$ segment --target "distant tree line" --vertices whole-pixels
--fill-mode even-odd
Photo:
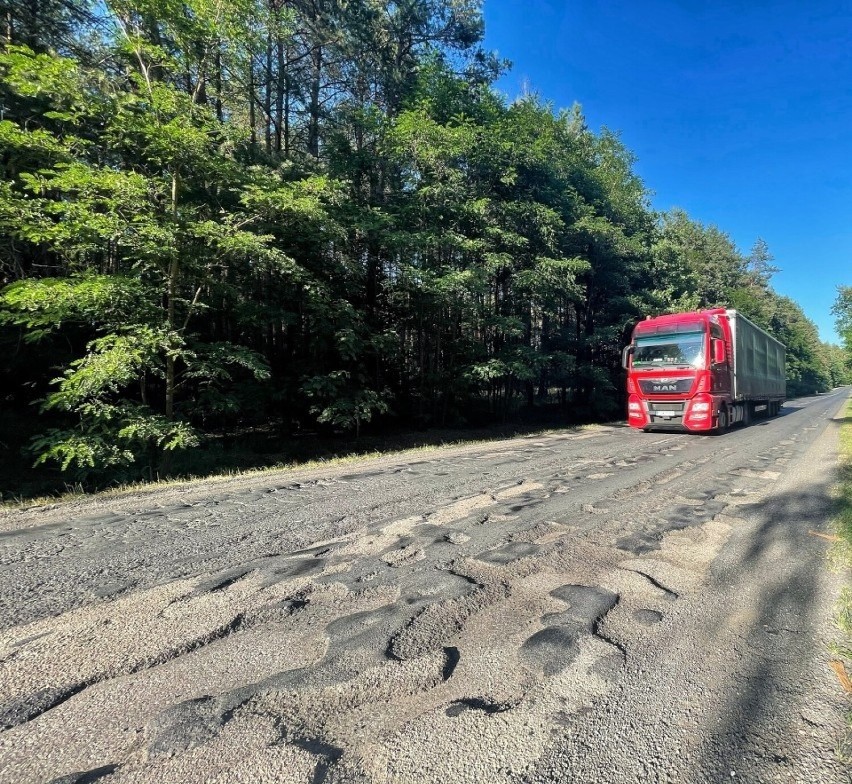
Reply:
[[[838,292],[832,311],[836,318],[837,331],[840,336],[844,348],[849,362],[852,363],[852,286],[846,286],[840,285],[837,290]],[[846,383],[849,383],[848,378]]]
[[[105,476],[170,470],[172,452],[202,445],[207,434],[280,422],[282,437],[299,428],[425,427],[499,421],[536,408],[560,411],[566,422],[620,417],[623,399],[619,353],[634,322],[645,315],[718,305],[735,306],[788,345],[789,393],[814,392],[849,380],[849,350],[824,344],[799,305],[771,289],[772,257],[764,241],[743,254],[725,233],[678,210],[658,215],[617,133],[590,131],[579,108],[558,112],[534,95],[510,103],[490,87],[505,65],[483,49],[482,0],[181,0],[83,2],[12,0],[2,21],[0,64],[0,396],[0,445],[22,459]],[[20,434],[37,421],[20,457]]]

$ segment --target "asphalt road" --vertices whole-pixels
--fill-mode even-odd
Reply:
[[[636,432],[617,425],[375,459],[310,471],[261,474],[0,514],[0,783],[381,782],[850,782],[852,777],[836,753],[843,736],[843,695],[828,664],[832,605],[844,578],[825,569],[826,528],[836,456],[838,415],[849,390],[788,403],[780,416],[718,437]]]

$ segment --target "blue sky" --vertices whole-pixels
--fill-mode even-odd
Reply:
[[[512,70],[495,85],[511,99],[526,91],[535,92],[559,109],[580,102],[591,127],[619,130],[625,145],[637,155],[636,170],[653,194],[653,206],[661,211],[678,206],[703,223],[717,225],[746,253],[759,236],[766,240],[780,270],[773,280],[775,290],[796,300],[819,328],[822,339],[838,342],[830,310],[838,286],[852,284],[852,3],[821,0],[776,1],[626,0],[484,0],[487,47],[513,62]]]

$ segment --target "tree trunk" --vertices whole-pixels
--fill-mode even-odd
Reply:
[[[290,125],[291,103],[291,91],[289,70],[285,72],[284,80],[284,95],[283,130],[283,152],[286,159],[290,159]]]
[[[176,301],[179,267],[178,255],[175,255],[170,262],[167,289],[167,320],[170,334],[176,329]],[[175,380],[175,361],[173,353],[170,349],[166,357],[166,388],[165,411],[166,418],[171,422],[174,418]],[[173,220],[177,222],[177,202],[178,180],[177,175],[173,173],[171,191]]]
[[[322,47],[317,45],[312,54],[312,68],[309,113],[309,128],[307,144],[309,154],[315,158],[319,158],[319,124],[320,106],[319,102],[321,82],[322,64]]]
[[[282,151],[282,137],[285,120],[284,117],[284,103],[285,99],[284,95],[288,90],[288,84],[283,41],[279,38],[276,48],[277,60],[276,101],[275,112],[276,116],[275,129],[275,151],[280,154]]]
[[[215,97],[215,110],[218,121],[223,122],[222,76],[222,67],[221,50],[218,48],[215,56],[215,77],[214,81]]]
[[[257,142],[255,106],[255,101],[254,62],[254,56],[250,53],[249,60],[249,83],[248,88],[249,108],[250,142],[252,149],[256,148]]]
[[[267,153],[271,153],[272,149],[272,97],[273,85],[272,68],[273,56],[272,35],[270,30],[267,37],[265,72],[264,102],[265,124],[265,148]]]

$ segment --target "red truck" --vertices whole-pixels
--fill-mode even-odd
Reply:
[[[707,310],[650,317],[638,323],[633,331],[631,343],[623,349],[622,363],[627,371],[627,419],[629,426],[647,431],[656,429],[723,432],[732,424],[739,422],[748,424],[754,414],[761,412],[769,416],[777,415],[786,397],[785,346],[733,309],[717,308]]]

